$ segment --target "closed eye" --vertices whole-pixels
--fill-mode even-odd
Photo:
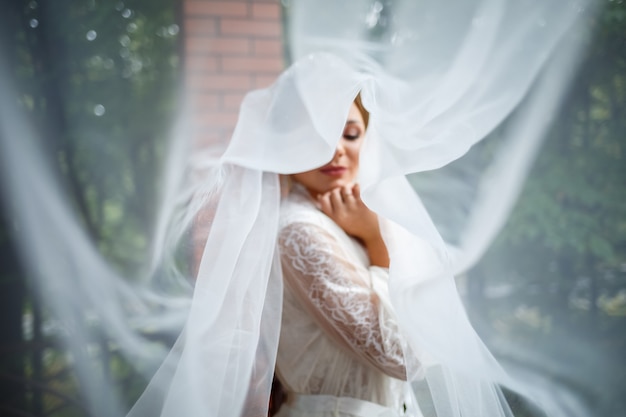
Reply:
[[[343,136],[346,140],[355,140],[360,138],[362,133],[360,128],[353,126],[349,126],[344,129]]]

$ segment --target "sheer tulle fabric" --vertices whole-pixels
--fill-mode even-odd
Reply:
[[[410,362],[419,363],[426,378],[438,417],[497,416],[511,415],[496,384],[513,386],[470,326],[455,287],[453,274],[470,265],[487,245],[515,194],[492,195],[518,184],[546,124],[546,117],[559,99],[577,48],[561,43],[587,2],[574,0],[394,1],[385,30],[376,32],[376,16],[369,1],[292,1],[287,32],[294,64],[268,89],[251,92],[244,100],[235,132],[226,153],[215,163],[221,176],[201,179],[207,184],[220,183],[220,198],[205,247],[184,331],[130,416],[265,416],[279,338],[284,277],[297,298],[308,301],[329,335],[372,367],[398,377]],[[370,279],[382,310],[365,313],[381,332],[351,322],[333,320],[331,300],[315,295],[326,290],[304,264],[297,268],[283,257],[284,275],[277,247],[288,256],[295,247],[279,236],[280,193],[278,175],[302,172],[323,165],[331,159],[351,103],[358,92],[372,117],[361,155],[360,181],[365,203],[382,217],[391,260],[388,278],[388,301],[378,271],[350,271],[354,279],[344,285],[360,285]],[[25,247],[36,275],[61,319],[71,319],[74,310],[63,305],[39,269],[52,269],[56,277],[68,277],[68,281],[54,283],[65,292],[78,291],[100,311],[104,326],[130,357],[148,356],[147,344],[127,323],[120,307],[112,313],[97,302],[104,295],[142,298],[97,259],[94,269],[84,271],[74,264],[95,254],[81,230],[60,225],[77,225],[62,216],[71,212],[59,199],[60,192],[44,187],[33,170],[16,179],[18,155],[37,154],[12,138],[28,137],[31,133],[10,130],[25,124],[2,101],[2,140],[6,187],[19,209],[17,215],[29,236],[64,236],[67,246],[56,245],[52,253],[42,246]],[[548,62],[541,86],[531,92],[528,109],[510,134],[512,152],[497,159],[509,163],[489,174],[490,186],[479,201],[490,203],[473,208],[466,228],[459,229],[456,249],[446,243],[404,175],[442,167],[460,157],[496,127],[519,104]],[[28,192],[47,197],[46,218]],[[489,225],[491,232],[475,233],[475,224]],[[94,276],[90,285],[70,277]],[[98,397],[98,386],[87,387],[89,397]],[[305,278],[296,285],[288,283],[294,275]],[[164,303],[172,312],[181,306]],[[473,223],[487,214],[495,218]],[[367,341],[349,337],[353,331]],[[34,157],[31,166],[45,165]],[[340,261],[333,268],[350,268]],[[566,52],[552,57],[557,48]]]
[[[221,198],[218,206],[199,270],[192,305],[184,332],[178,342],[180,348],[172,351],[162,378],[155,378],[129,415],[146,416],[161,408],[160,415],[199,415],[209,411],[215,415],[240,415],[248,393],[246,415],[266,415],[268,397],[274,362],[282,295],[282,281],[269,278],[273,269],[280,193],[277,175],[232,166],[228,171],[223,187],[236,193],[232,198]],[[203,279],[199,277],[215,277],[215,279]],[[267,329],[266,322],[272,323]]]
[[[261,394],[269,389],[276,348],[281,304],[278,289],[281,281],[270,274],[278,230],[278,202],[277,175],[308,171],[330,160],[343,127],[350,104],[358,92],[372,117],[361,155],[360,181],[365,202],[389,223],[386,231],[391,260],[389,275],[390,301],[409,349],[424,368],[438,416],[503,416],[511,413],[495,383],[512,385],[471,327],[459,299],[453,277],[465,248],[452,255],[419,199],[403,175],[438,168],[458,158],[497,126],[524,97],[546,60],[577,15],[576,3],[550,1],[492,2],[428,3],[398,2],[394,11],[396,40],[367,42],[344,35],[351,32],[324,13],[325,2],[294,3],[290,24],[293,55],[299,58],[269,89],[252,92],[243,101],[236,130],[221,163],[232,168],[207,243],[184,340],[184,348],[161,415],[193,415],[200,410],[216,410],[215,415],[238,415],[253,377]],[[381,336],[365,335],[379,341],[385,355],[359,348],[355,323],[333,321],[333,298],[321,297],[325,290],[319,276],[307,269],[306,258],[290,263],[283,258],[284,276],[294,296],[307,300],[317,320],[328,328],[328,334],[374,366],[396,376],[403,376],[393,337],[381,327]],[[297,259],[295,241],[314,235],[323,240],[324,234],[293,224],[278,238],[287,259]],[[559,97],[554,91],[546,91],[541,100],[549,105]],[[347,271],[356,283],[366,281],[365,272]],[[357,13],[363,2],[344,4],[347,13]],[[262,363],[265,372],[252,372],[254,364]],[[263,360],[255,359],[257,349],[264,351]],[[263,408],[254,413],[244,411],[244,415],[263,415]],[[296,282],[288,278],[295,275],[305,278]],[[340,260],[332,268],[343,268]]]

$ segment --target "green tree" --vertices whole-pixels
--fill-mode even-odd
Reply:
[[[626,6],[621,2],[610,2],[593,21],[593,36],[581,67],[545,144],[539,155],[519,202],[506,227],[482,263],[472,272],[473,288],[471,308],[492,318],[485,326],[525,347],[536,345],[551,346],[549,354],[571,362],[571,373],[578,375],[580,379],[555,371],[553,377],[562,379],[596,411],[596,415],[619,415],[626,406],[623,388],[626,384],[624,356],[626,345],[626,185],[626,48]],[[508,284],[509,294],[496,298],[485,297],[486,287]],[[576,387],[583,377],[587,378],[586,387]],[[594,383],[598,391],[586,391]]]
[[[115,2],[100,2],[84,0],[61,0],[53,2],[6,0],[2,2],[0,49],[18,93],[15,102],[37,130],[57,178],[64,186],[76,214],[102,254],[129,278],[142,268],[148,247],[167,141],[177,105],[176,96],[180,80],[180,3],[167,0],[130,0]],[[0,355],[1,415],[87,415],[77,388],[79,383],[58,343],[56,333],[44,331],[44,324],[50,320],[46,307],[31,291],[29,278],[19,264],[12,238],[20,229],[6,209],[10,201],[5,200],[0,218],[0,247],[2,254],[0,281],[3,291]],[[96,331],[93,360],[103,377],[120,380],[119,392],[131,402],[143,382],[138,382],[101,331]],[[89,326],[83,312],[77,312],[79,326]]]

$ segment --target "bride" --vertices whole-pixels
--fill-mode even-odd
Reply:
[[[499,366],[470,325],[456,289],[454,275],[470,266],[483,252],[505,217],[540,137],[562,91],[573,61],[571,56],[549,59],[578,17],[582,1],[505,2],[500,0],[443,2],[394,1],[393,25],[386,36],[364,31],[361,15],[343,10],[362,3],[323,0],[294,3],[289,41],[296,61],[269,88],[247,94],[229,147],[203,180],[207,189],[219,189],[219,199],[198,271],[184,330],[130,416],[265,416],[274,372],[288,393],[281,415],[420,415],[410,388],[413,380],[425,377],[437,417],[479,416],[496,417],[512,415],[498,386],[516,387]],[[14,167],[24,141],[1,140],[6,172],[25,172],[12,178],[18,218],[34,236],[54,236],[67,245],[55,245],[71,262],[54,262],[54,253],[36,243],[27,249],[33,265],[56,265],[57,273],[34,271],[41,289],[52,288],[49,276],[76,278],[81,285],[67,288],[92,304],[101,315],[102,324],[130,358],[144,358],[154,352],[154,345],[124,320],[123,308],[100,302],[105,295],[127,294],[130,306],[141,295],[107,268],[99,275],[82,262],[85,253],[104,264],[78,237],[78,230],[57,228],[56,210],[41,211],[31,198],[47,196],[48,201],[57,201],[48,187],[30,187],[31,172]],[[443,239],[420,198],[406,178],[407,174],[436,170],[462,157],[513,112],[523,99],[532,111],[522,113],[510,137],[510,154],[499,157],[497,167],[477,193],[480,206],[472,207],[454,247]],[[54,302],[57,315],[71,321],[77,309],[67,308],[58,290],[41,292]],[[102,397],[95,385],[87,388],[92,398]],[[540,76],[548,61],[551,69]]]
[[[464,94],[457,99],[420,94],[427,87],[421,79],[410,83],[383,69],[376,60],[358,53],[340,55],[330,52],[314,52],[297,59],[268,89],[250,92],[243,101],[232,141],[207,178],[208,188],[219,187],[219,199],[198,270],[193,299],[183,335],[130,415],[198,415],[206,409],[219,416],[265,416],[274,373],[288,395],[279,416],[337,415],[350,416],[389,415],[422,415],[412,391],[412,382],[422,378],[427,381],[429,401],[439,417],[470,415],[497,417],[512,415],[499,386],[515,387],[472,328],[458,294],[453,276],[476,260],[493,230],[482,229],[478,240],[472,237],[474,217],[467,218],[468,230],[454,247],[446,243],[405,175],[439,168],[458,158],[496,126],[523,97],[533,77],[508,71],[511,63],[489,70],[507,72],[507,89],[489,88],[466,77],[476,72],[472,58],[464,67]],[[510,201],[511,176],[497,176],[497,171],[481,201]],[[492,225],[506,215],[506,204],[487,205]],[[543,57],[506,52],[538,70]],[[525,132],[513,142],[529,147],[538,135]],[[515,147],[518,162],[533,152]],[[543,95],[539,105],[549,107],[556,97]],[[506,168],[518,178],[521,164]],[[444,92],[453,86],[443,81],[439,88]],[[485,214],[485,208],[476,211],[479,221]],[[477,30],[492,31],[493,27],[481,26]]]
[[[400,331],[390,302],[387,287],[389,255],[379,227],[379,218],[361,200],[359,184],[355,184],[359,167],[359,153],[365,137],[369,116],[358,95],[349,111],[346,123],[331,161],[317,169],[288,176],[292,182],[289,193],[282,201],[278,239],[285,289],[281,330],[276,367],[278,377],[287,391],[287,402],[278,416],[330,415],[335,416],[404,415],[408,403],[406,381],[417,375],[419,364]]]

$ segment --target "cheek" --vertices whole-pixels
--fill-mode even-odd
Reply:
[[[301,173],[291,175],[293,179],[308,188],[315,186],[318,182],[318,174],[314,171],[309,171]]]
[[[308,174],[310,173],[307,172],[303,173],[293,174],[292,177],[295,181],[302,183],[307,183],[310,175]]]
[[[360,141],[357,143],[351,144],[347,151],[353,164],[358,167],[360,154],[361,147],[361,143]]]

